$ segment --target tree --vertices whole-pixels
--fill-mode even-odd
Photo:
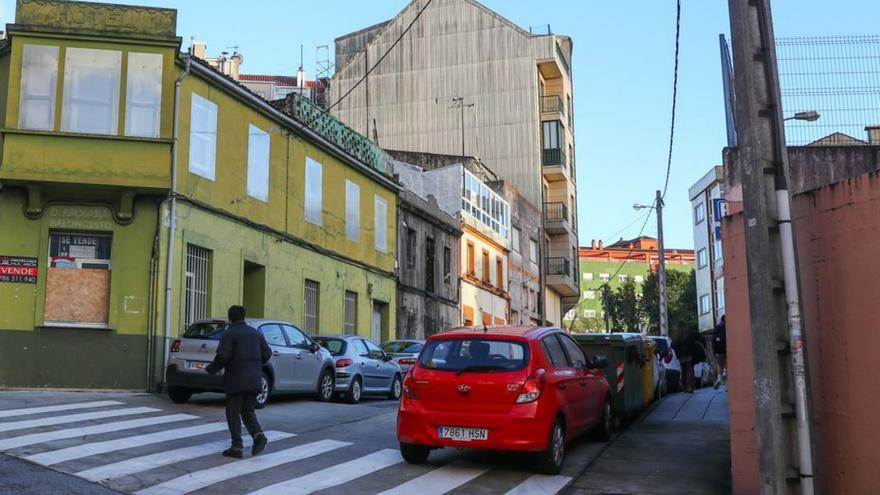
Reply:
[[[694,271],[686,272],[675,270],[667,270],[667,307],[670,336],[674,339],[679,336],[673,334],[679,329],[697,330],[697,313],[696,280]],[[648,320],[648,329],[650,334],[659,335],[659,278],[657,274],[652,272],[646,279],[643,285],[641,302],[644,314]]]
[[[617,331],[640,332],[645,320],[645,316],[640,296],[637,291],[635,283],[631,280],[627,280],[616,289],[612,289],[607,283],[600,287],[600,294],[605,314],[606,322],[610,331]]]

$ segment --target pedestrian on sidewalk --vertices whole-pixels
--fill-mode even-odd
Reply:
[[[679,323],[676,339],[673,344],[673,348],[680,362],[682,373],[682,387],[685,393],[693,393],[694,385],[694,370],[695,358],[697,354],[696,346],[698,346],[696,332],[688,327],[683,323]]]
[[[271,357],[271,351],[262,334],[245,322],[245,308],[234,304],[228,311],[229,327],[223,335],[218,346],[214,360],[205,370],[212,375],[225,368],[223,379],[226,397],[226,418],[233,445],[223,452],[223,456],[241,459],[243,455],[243,443],[241,435],[241,425],[242,421],[253,440],[252,455],[257,455],[262,452],[267,443],[267,439],[257,419],[255,412],[256,398],[261,389],[262,367]]]
[[[722,383],[726,381],[726,368],[727,364],[726,353],[726,315],[722,315],[720,320],[714,329],[713,336],[712,349],[715,356],[716,374],[716,379],[713,388],[718,389]]]

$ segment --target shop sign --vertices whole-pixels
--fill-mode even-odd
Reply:
[[[38,258],[34,257],[10,256],[0,255],[0,282],[13,283],[27,283],[34,284],[37,282],[38,270]]]

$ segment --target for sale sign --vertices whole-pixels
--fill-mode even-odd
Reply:
[[[34,257],[6,256],[0,254],[0,282],[13,283],[27,283],[34,284],[37,282],[38,268],[38,258]]]

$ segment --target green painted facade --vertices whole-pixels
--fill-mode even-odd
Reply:
[[[38,259],[36,282],[0,281],[0,387],[38,387],[148,389],[163,381],[166,339],[165,317],[166,271],[172,196],[176,204],[176,228],[173,242],[169,338],[179,336],[185,321],[187,248],[194,245],[208,253],[206,317],[224,316],[228,305],[245,303],[253,314],[304,324],[304,280],[319,282],[318,324],[320,332],[342,332],[344,292],[357,293],[357,333],[371,336],[374,303],[382,315],[381,338],[392,338],[396,324],[396,186],[376,164],[360,161],[363,150],[347,150],[314,134],[196,60],[188,66],[175,31],[175,10],[49,0],[35,2],[19,1],[6,45],[0,50],[0,134],[0,255]],[[47,320],[48,271],[58,259],[50,259],[50,236],[61,233],[112,236],[106,321],[97,326]],[[113,135],[61,132],[66,50],[72,47],[121,51],[118,133]],[[19,129],[23,46],[31,44],[59,47],[53,129],[42,131]],[[154,53],[162,55],[161,104],[157,138],[125,136],[128,53]],[[191,95],[197,94],[217,105],[216,157],[214,181],[189,172]],[[249,124],[269,132],[269,194],[265,202],[247,195]],[[303,221],[306,157],[323,165],[321,226]],[[345,180],[360,186],[360,234],[357,242],[345,238]],[[387,202],[386,253],[375,249],[374,207],[376,196]],[[172,191],[173,149],[177,154],[176,191]],[[175,148],[175,104],[178,108],[178,141]],[[175,102],[175,81],[181,76],[179,101]]]

